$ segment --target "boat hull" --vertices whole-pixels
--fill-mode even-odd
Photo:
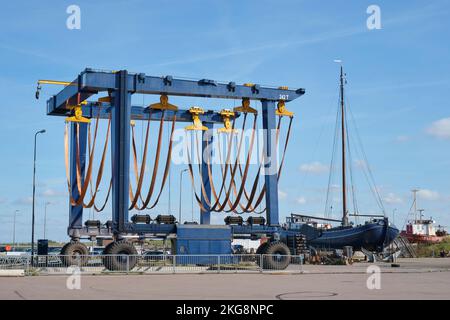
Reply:
[[[360,226],[352,227],[340,227],[322,231],[317,238],[307,240],[307,243],[314,248],[329,249],[342,249],[346,246],[351,246],[355,250],[361,250],[361,248],[372,251],[383,251],[383,249],[393,242],[393,240],[399,235],[399,230],[393,226],[390,226],[384,219],[376,222],[370,222]]]
[[[445,239],[447,237],[445,236],[431,236],[427,235],[413,234],[402,231],[400,235],[404,237],[411,243],[422,243],[429,244],[438,243]]]

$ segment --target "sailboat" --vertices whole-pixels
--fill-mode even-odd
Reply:
[[[345,75],[341,64],[340,73],[340,118],[342,161],[342,219],[338,220],[327,217],[322,218],[314,216],[308,216],[300,214],[292,214],[287,219],[287,229],[304,234],[308,246],[318,249],[344,249],[344,247],[353,247],[353,250],[367,250],[375,252],[381,252],[391,244],[399,234],[399,230],[393,225],[385,215],[369,215],[353,214],[352,216],[371,218],[362,224],[356,226],[349,222],[349,212],[347,206],[347,192],[346,159],[348,150],[346,145],[347,139],[346,117],[344,92]],[[331,223],[340,223],[339,226],[332,227]],[[325,222],[318,224],[317,220]]]

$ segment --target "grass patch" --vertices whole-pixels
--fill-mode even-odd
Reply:
[[[439,257],[441,251],[445,251],[447,257],[450,251],[450,237],[447,237],[440,242],[441,243],[431,244],[418,244],[416,249],[418,257]]]

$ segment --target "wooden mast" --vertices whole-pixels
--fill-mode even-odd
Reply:
[[[341,64],[340,81],[341,115],[341,125],[342,147],[342,199],[343,203],[342,208],[343,212],[342,223],[344,226],[348,225],[347,199],[346,180],[346,146],[345,141],[346,141],[345,118],[344,95],[344,77],[343,68]]]

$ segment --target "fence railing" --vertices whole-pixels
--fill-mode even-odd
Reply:
[[[71,273],[74,269],[83,274],[120,273],[151,274],[176,273],[240,273],[284,271],[292,273],[302,273],[303,255],[292,256],[272,255],[242,254],[244,255],[102,255],[68,256],[59,255],[37,256],[0,256],[0,270],[24,270],[26,275],[54,275]]]

